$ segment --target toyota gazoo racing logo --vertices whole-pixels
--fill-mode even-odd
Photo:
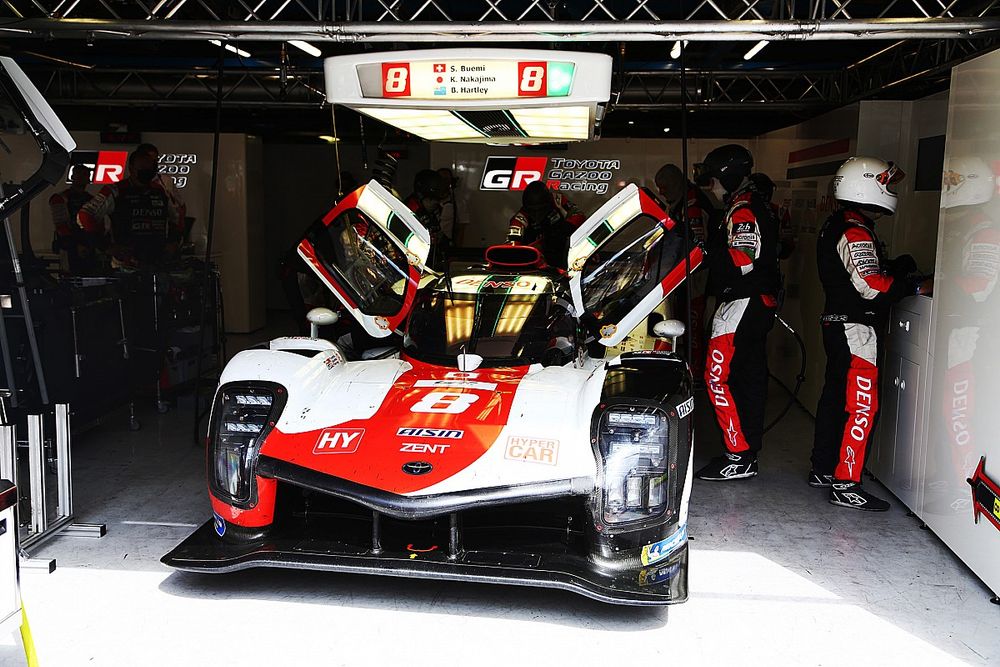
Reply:
[[[522,191],[532,182],[542,180],[548,161],[547,157],[502,157],[492,156],[487,158],[481,185],[481,190],[506,191]]]
[[[116,183],[124,179],[128,155],[128,151],[74,151],[71,157],[72,166],[81,165],[85,166],[91,170],[93,184],[102,185]]]

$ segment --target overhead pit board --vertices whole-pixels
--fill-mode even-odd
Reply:
[[[496,144],[531,144],[594,139],[610,95],[612,63],[609,55],[555,51],[491,49],[441,49],[364,54],[327,58],[325,64],[327,99],[334,104],[342,104],[425,139]]]

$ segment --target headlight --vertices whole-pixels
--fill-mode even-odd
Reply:
[[[274,425],[284,403],[285,396],[284,389],[272,383],[265,386],[227,385],[221,388],[217,395],[212,418],[209,458],[211,490],[216,497],[237,506],[252,504],[255,499],[253,484],[254,468],[261,443]]]
[[[669,456],[670,422],[665,411],[649,406],[618,405],[610,408],[601,415],[598,431],[599,445],[604,467],[601,516],[605,524],[617,525],[644,521],[660,517],[668,507],[670,495],[672,461]]]

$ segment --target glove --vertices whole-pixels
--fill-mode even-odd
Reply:
[[[897,276],[905,276],[917,272],[917,265],[913,257],[908,253],[887,261],[890,274]]]

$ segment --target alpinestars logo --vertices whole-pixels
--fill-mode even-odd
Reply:
[[[842,498],[851,504],[857,506],[862,506],[867,504],[867,500],[862,496],[856,493],[852,492],[845,493],[840,494]]]
[[[542,180],[548,161],[547,157],[505,157],[492,156],[487,158],[480,190],[499,190],[522,191],[532,182]]]

